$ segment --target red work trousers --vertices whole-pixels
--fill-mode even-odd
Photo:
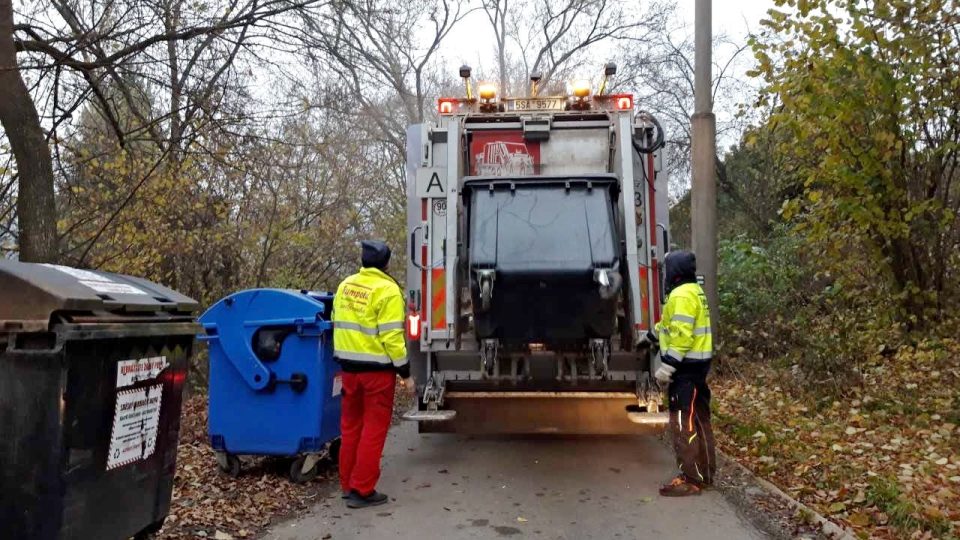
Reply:
[[[342,491],[347,492],[354,490],[365,497],[373,492],[380,476],[380,463],[387,433],[391,423],[395,389],[395,373],[391,370],[355,373],[343,373],[341,428],[342,440],[339,461]]]

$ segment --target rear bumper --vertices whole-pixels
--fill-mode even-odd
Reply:
[[[635,408],[638,400],[633,393],[625,392],[463,392],[451,391],[446,394],[443,409],[455,412],[455,416],[448,421],[420,421],[419,426],[420,433],[506,434],[622,435],[627,434],[660,434],[667,425],[667,417],[665,413],[628,412],[628,407]]]

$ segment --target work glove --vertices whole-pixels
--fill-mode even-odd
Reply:
[[[672,382],[672,376],[675,372],[676,368],[665,363],[661,363],[659,367],[656,371],[654,377],[655,375],[656,380],[662,383],[667,384]]]
[[[417,393],[415,378],[411,376],[407,378],[400,381],[402,387],[409,396],[416,397],[416,391]]]
[[[655,347],[659,346],[659,342],[657,336],[653,332],[648,330],[646,333],[640,336],[638,345],[641,347]]]

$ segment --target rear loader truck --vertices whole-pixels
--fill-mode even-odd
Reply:
[[[663,133],[653,115],[638,111],[632,94],[605,92],[617,66],[608,63],[597,91],[584,81],[569,84],[565,95],[540,96],[538,90],[539,76],[533,75],[528,97],[499,97],[494,86],[480,83],[474,92],[468,66],[461,69],[467,96],[438,99],[438,121],[409,126],[407,133],[408,263],[406,276],[408,353],[418,385],[417,407],[403,417],[419,423],[420,432],[611,434],[657,432],[666,425],[661,389],[653,377],[658,360],[642,339],[659,317],[663,290],[661,264],[669,242],[667,176],[662,167]]]

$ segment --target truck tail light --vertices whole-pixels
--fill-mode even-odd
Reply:
[[[438,112],[441,114],[454,114],[458,100],[455,98],[438,98]]]
[[[632,110],[634,106],[633,103],[633,94],[619,94],[611,97],[615,100],[616,108],[619,110]]]
[[[421,317],[418,311],[413,311],[408,315],[407,322],[407,335],[410,340],[419,340],[421,331]]]

